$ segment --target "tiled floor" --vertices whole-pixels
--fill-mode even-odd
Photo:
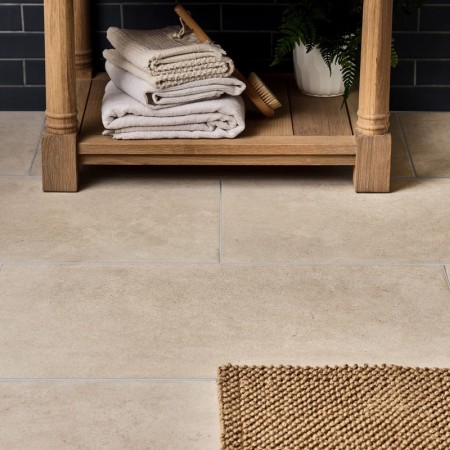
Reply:
[[[218,449],[219,427],[215,378],[217,366],[223,363],[317,365],[376,363],[448,367],[450,363],[450,160],[450,113],[394,113],[393,193],[389,194],[354,194],[350,169],[328,168],[231,168],[88,168],[82,172],[82,190],[76,194],[45,194],[41,192],[38,140],[43,124],[43,113],[0,113],[0,393],[0,448],[11,450],[111,449],[204,450]]]

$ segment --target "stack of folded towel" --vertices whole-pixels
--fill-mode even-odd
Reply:
[[[111,80],[106,87],[102,108],[102,118],[105,129],[104,134],[119,139],[209,138],[233,138],[243,131],[245,126],[245,108],[240,96],[246,85],[232,75],[234,68],[232,61],[219,46],[209,43],[201,43],[194,34],[175,27],[168,27],[158,30],[126,30],[113,27],[108,29],[107,37],[115,49],[103,51],[106,59],[106,70]]]

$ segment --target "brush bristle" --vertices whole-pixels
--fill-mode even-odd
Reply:
[[[265,84],[256,74],[251,72],[247,79],[263,101],[268,106],[273,110],[275,110],[283,106],[273,93]]]

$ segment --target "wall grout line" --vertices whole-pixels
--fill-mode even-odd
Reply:
[[[445,265],[442,265],[443,273],[444,271],[444,276],[447,282],[447,285],[450,292],[450,280],[449,275],[448,273]]]
[[[23,4],[20,5],[21,17],[21,21],[22,31],[25,32],[24,14],[24,11]]]
[[[27,85],[26,70],[26,61],[24,58],[22,61],[23,78],[23,84],[24,86]]]
[[[417,174],[415,166],[412,157],[406,137],[403,126],[400,116],[398,113],[397,118],[397,122],[399,126],[401,136],[403,144],[406,150],[409,160],[414,175],[417,179]]]

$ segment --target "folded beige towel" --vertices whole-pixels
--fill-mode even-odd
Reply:
[[[125,62],[119,60],[124,59],[148,75],[150,82],[160,89],[196,80],[214,77],[226,77],[231,75],[234,70],[234,65],[231,59],[227,57],[225,51],[215,44],[209,43],[201,43],[193,33],[187,32],[182,37],[178,37],[179,27],[167,27],[162,29],[146,30],[134,30],[120,29],[116,27],[110,27],[107,32],[107,37],[109,41],[118,52],[108,50],[104,52],[104,57],[116,65],[138,76],[135,72],[132,72]]]
[[[158,90],[147,82],[116,66],[109,61],[106,61],[105,68],[114,85],[136,100],[147,105],[153,109],[160,109],[197,101],[209,99],[218,98],[225,94],[235,96],[239,95],[245,90],[245,84],[235,77],[217,78],[213,78],[191,82],[168,88],[162,90]]]
[[[152,109],[126,94],[115,86],[113,82],[109,82],[106,87],[102,108],[102,120],[105,128],[104,135],[111,135],[116,139],[144,139],[187,138],[234,138],[245,129],[245,109],[241,96],[223,96],[217,99],[206,100],[160,109]]]

